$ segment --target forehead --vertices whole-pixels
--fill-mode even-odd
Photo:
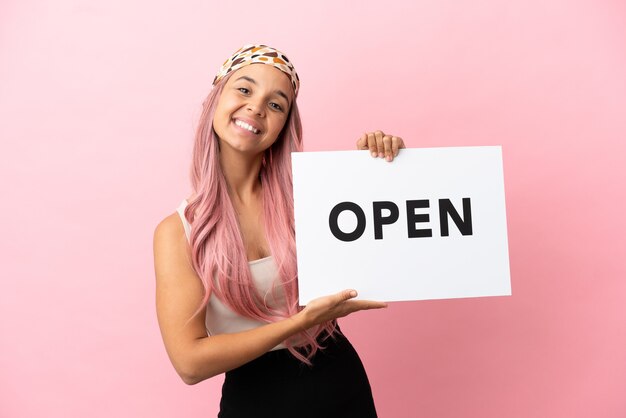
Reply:
[[[267,64],[253,63],[239,69],[234,72],[229,80],[230,83],[237,81],[240,77],[245,76],[253,79],[258,86],[272,90],[277,89],[281,90],[291,98],[293,98],[293,88],[290,79],[287,74],[277,68]]]

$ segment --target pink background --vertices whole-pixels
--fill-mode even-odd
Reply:
[[[483,145],[503,145],[513,296],[391,304],[387,311],[361,313],[343,321],[343,328],[360,353],[369,374],[381,418],[424,417],[626,417],[626,266],[625,259],[626,2],[583,0],[309,2],[107,1],[3,1],[0,6],[0,183],[2,198],[0,325],[0,417],[199,417],[216,416],[221,377],[187,387],[174,372],[162,344],[155,315],[152,234],[157,223],[176,208],[189,191],[187,176],[193,130],[215,72],[226,57],[245,42],[262,42],[283,49],[295,64],[303,83],[300,98],[307,150],[351,149],[363,131],[378,129],[402,136],[410,147]]]

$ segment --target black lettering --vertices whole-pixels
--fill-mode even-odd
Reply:
[[[463,218],[461,218],[449,199],[439,199],[439,206],[440,228],[441,236],[449,236],[448,219],[448,213],[450,216],[462,235],[473,235],[472,224],[470,198],[462,198],[463,210]]]
[[[329,216],[329,224],[332,234],[338,239],[342,241],[349,242],[353,241],[361,237],[365,230],[366,222],[365,214],[364,213],[360,206],[352,202],[341,202],[332,209]],[[345,210],[349,210],[355,214],[357,219],[357,225],[354,231],[350,233],[346,233],[340,230],[338,226],[338,220],[339,214]]]
[[[382,229],[383,225],[391,224],[398,220],[399,214],[399,210],[396,204],[392,202],[388,201],[382,201],[378,202],[373,202],[374,229],[375,235],[375,239],[382,239],[383,237]],[[387,208],[390,212],[389,216],[385,217],[382,216],[382,210]]]
[[[432,229],[416,229],[416,223],[429,222],[429,214],[416,214],[414,209],[421,208],[429,208],[429,200],[406,200],[407,216],[407,222],[408,236],[409,238],[428,237],[432,237]]]

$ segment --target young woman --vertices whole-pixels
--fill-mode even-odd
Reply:
[[[384,308],[385,303],[355,299],[356,291],[350,289],[311,301],[304,309],[298,306],[291,167],[291,151],[302,151],[302,129],[296,101],[300,83],[293,65],[280,51],[264,45],[246,45],[233,54],[223,65],[213,82],[214,87],[205,101],[195,140],[191,173],[192,195],[183,201],[177,211],[163,220],[156,228],[154,238],[157,315],[166,350],[174,367],[185,383],[193,384],[226,372],[218,417],[360,417],[375,417],[376,413],[369,383],[360,359],[337,325],[336,319],[360,310]],[[402,139],[379,131],[363,135],[357,142],[357,149],[369,149],[372,156],[392,161],[404,145]]]

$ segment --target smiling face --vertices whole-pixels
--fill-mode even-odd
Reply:
[[[220,96],[215,112],[213,122],[213,127],[219,139],[221,150],[227,147],[240,152],[253,155],[261,153],[271,146],[276,140],[286,122],[293,98],[293,89],[288,76],[278,69],[270,65],[262,64],[251,64],[235,71],[227,81]]]

